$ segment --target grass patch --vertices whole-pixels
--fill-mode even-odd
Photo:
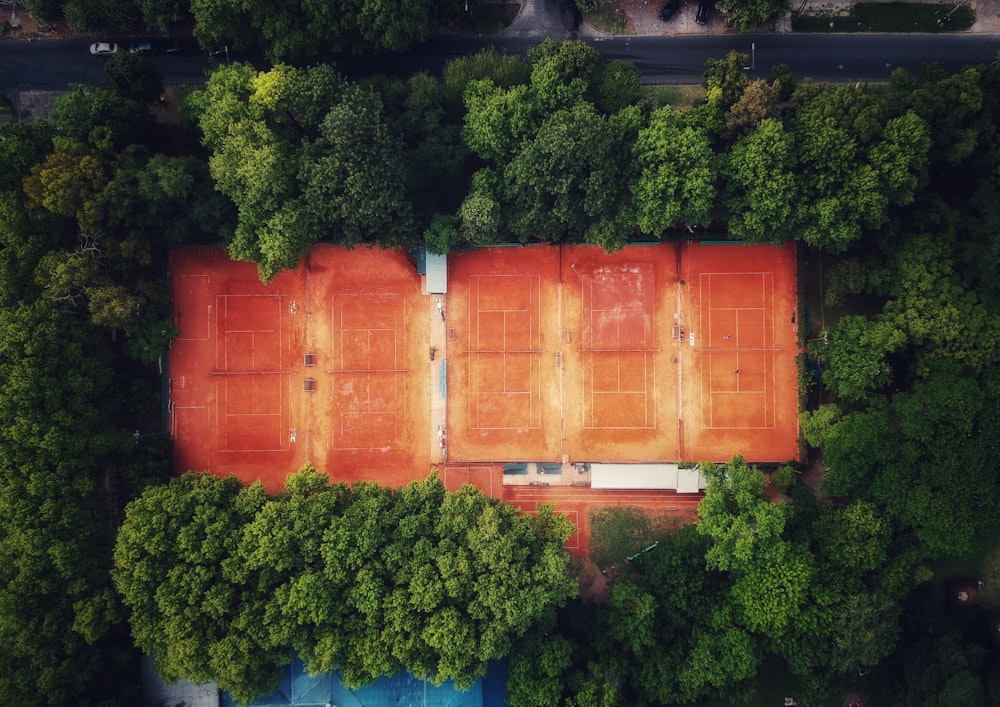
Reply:
[[[584,12],[583,15],[586,22],[596,29],[611,34],[625,34],[627,23],[627,16],[616,0],[609,2],[602,3],[596,10]]]
[[[627,563],[627,558],[653,543],[664,539],[679,527],[688,523],[689,519],[668,513],[650,513],[639,508],[623,506],[595,507],[589,514],[590,533],[589,554],[593,564],[614,578]]]
[[[977,603],[989,607],[1000,609],[1000,541],[977,548],[969,556],[945,558],[930,564],[930,568],[934,574],[934,581],[940,583],[959,578],[972,578],[981,580],[984,584]]]
[[[661,107],[665,105],[670,105],[679,109],[691,108],[705,99],[706,91],[704,87],[699,85],[679,85],[675,86],[651,86],[645,88],[645,94],[656,107]]]
[[[494,34],[505,30],[515,19],[520,9],[520,3],[502,3],[485,3],[477,5],[468,12],[463,14],[452,24],[451,28],[459,32],[474,34]]]
[[[895,3],[859,3],[854,5],[850,13],[845,15],[792,15],[792,31],[803,32],[925,32],[930,33],[961,31],[971,28],[975,20],[975,12],[966,5],[955,9],[953,4]]]

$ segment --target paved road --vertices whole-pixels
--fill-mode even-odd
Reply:
[[[798,79],[810,77],[818,81],[886,80],[893,69],[901,66],[915,72],[922,64],[935,61],[951,72],[969,64],[991,62],[1000,51],[1000,35],[801,35],[791,34],[727,35],[710,36],[586,38],[607,60],[624,59],[637,64],[647,83],[679,84],[700,82],[707,58],[724,56],[734,49],[753,56],[751,74],[766,77],[772,66],[783,63],[789,65]],[[394,57],[343,58],[341,68],[358,73],[377,71],[398,74],[421,69],[436,72],[453,56],[472,52],[491,44],[511,52],[522,52],[538,43],[538,38],[505,37],[502,42],[467,38],[434,40],[408,55],[404,71]]]
[[[915,72],[922,63],[937,61],[951,72],[966,64],[991,62],[1000,51],[1000,36],[976,34],[954,35],[809,35],[788,34],[728,35],[709,36],[589,38],[589,42],[608,59],[625,59],[636,63],[648,83],[680,84],[700,82],[706,58],[723,56],[733,48],[753,55],[751,74],[765,77],[772,66],[781,63],[789,64],[797,78],[811,77],[818,81],[886,80],[893,68],[901,66]],[[36,42],[0,42],[0,89],[22,88],[59,89],[71,83],[106,84],[102,58],[89,55],[86,40],[53,40]],[[449,59],[492,45],[517,54],[538,43],[538,37],[507,36],[490,38],[437,38],[405,55],[389,54],[370,57],[333,57],[346,74],[356,76],[377,72],[404,76],[423,69],[437,74]],[[168,84],[196,83],[202,81],[210,59],[199,55],[160,55],[153,57]]]

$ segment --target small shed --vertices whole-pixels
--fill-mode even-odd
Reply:
[[[435,254],[428,251],[425,255],[426,273],[426,290],[428,294],[447,294],[447,256]]]
[[[697,468],[681,468],[676,463],[590,463],[591,488],[598,489],[672,490],[682,493],[698,493],[706,488],[706,480]]]
[[[598,489],[676,489],[678,478],[678,465],[668,463],[624,463],[616,464],[592,463],[590,467],[591,475],[591,488]]]

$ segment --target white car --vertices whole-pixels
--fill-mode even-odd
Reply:
[[[118,46],[116,43],[98,42],[100,43],[95,43],[90,46],[90,53],[93,55],[112,55],[118,53]]]

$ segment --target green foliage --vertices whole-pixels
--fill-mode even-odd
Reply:
[[[188,474],[165,485],[151,488],[128,506],[115,548],[113,579],[131,613],[132,634],[137,646],[155,658],[158,672],[169,681],[183,677],[202,682],[215,679],[238,699],[247,700],[275,689],[278,682],[278,667],[290,661],[288,651],[264,641],[250,621],[241,626],[240,616],[256,599],[250,587],[234,583],[225,572],[225,562],[234,552],[239,536],[266,499],[259,484],[245,489],[237,479]],[[233,650],[242,643],[249,650]]]
[[[911,344],[919,347],[926,355],[950,358],[976,371],[997,360],[1000,337],[1000,321],[997,314],[979,302],[975,292],[964,288],[955,270],[947,239],[922,233],[906,240],[892,256],[885,270],[872,273],[873,282],[893,297],[884,307],[883,320],[904,331]]]
[[[77,145],[85,145],[107,150],[119,150],[128,145],[145,143],[151,131],[151,120],[148,112],[136,103],[107,89],[82,86],[71,86],[71,92],[57,98],[53,103],[51,119],[60,141],[66,140],[68,144],[64,143],[67,149]]]
[[[93,31],[108,27],[126,28],[135,25],[139,18],[139,11],[137,5],[133,2],[115,2],[107,0],[67,0],[62,8],[62,13],[66,20],[74,29],[82,31]]]
[[[95,332],[77,319],[40,302],[0,310],[0,476],[0,621],[6,638],[0,646],[0,665],[4,666],[0,683],[0,701],[6,704],[69,703],[99,704],[103,700],[134,698],[137,685],[132,679],[131,655],[118,632],[124,614],[106,573],[114,531],[112,514],[98,480],[105,471],[100,463],[124,454],[133,445],[129,434],[114,425],[103,400],[114,395],[111,351]],[[123,679],[110,686],[107,674],[120,675]]]
[[[128,52],[119,52],[110,58],[105,65],[105,71],[111,80],[112,88],[119,96],[141,103],[148,104],[157,100],[163,93],[164,87],[162,77],[152,62],[140,54]]]
[[[824,305],[835,306],[842,304],[848,296],[860,294],[866,290],[867,276],[867,270],[863,263],[855,259],[846,259],[837,262],[831,266],[825,277],[823,288]]]
[[[996,692],[987,697],[989,675],[991,671],[995,674],[997,660],[981,646],[965,641],[953,631],[944,635],[924,638],[904,652],[907,658],[903,672],[906,704],[921,707],[943,704],[988,704],[995,702]]]
[[[755,129],[735,143],[726,156],[722,171],[725,182],[724,199],[729,216],[729,231],[733,236],[752,242],[782,243],[793,234],[792,222],[799,196],[792,136],[786,132],[781,122],[775,119],[768,119],[761,122]]]
[[[681,224],[706,226],[710,223],[716,196],[715,157],[707,136],[703,131],[685,124],[683,118],[667,105],[653,112],[646,127],[640,131],[633,149],[641,171],[638,178],[632,185],[632,196],[640,230],[647,234],[659,236],[666,230]]]
[[[166,678],[213,679],[238,699],[249,700],[274,688],[277,667],[289,662],[292,649],[301,655],[310,671],[339,671],[346,685],[357,686],[404,669],[439,684],[449,679],[466,688],[485,672],[487,661],[509,654],[513,641],[537,623],[552,620],[554,608],[576,594],[576,583],[568,577],[564,541],[573,532],[571,523],[543,508],[536,518],[487,497],[470,486],[450,495],[436,476],[395,491],[368,484],[329,486],[327,477],[308,466],[288,480],[286,492],[268,499],[258,484],[245,489],[235,480],[190,474],[148,491],[130,505],[116,545],[114,579],[132,613],[133,636],[144,650],[156,653],[158,670]]]
[[[849,315],[842,318],[837,325],[828,331],[827,341],[815,343],[814,354],[824,362],[823,381],[827,388],[839,398],[849,401],[864,400],[867,395],[884,387],[891,379],[892,372],[888,359],[890,355],[900,350],[908,341],[906,334],[894,322],[883,319],[871,319],[861,316]]]
[[[465,90],[465,104],[467,109],[463,131],[463,138],[471,150],[485,159],[501,162],[507,162],[514,156],[522,141],[528,138],[538,126],[538,117],[530,99],[529,87],[520,84],[509,89],[499,88],[490,78],[470,81]]]
[[[493,85],[502,89],[507,89],[519,84],[527,83],[530,73],[530,68],[522,59],[515,55],[501,54],[491,47],[474,54],[457,58],[450,61],[443,70],[443,89],[451,105],[455,107],[461,106],[468,85],[475,80],[490,79]]]
[[[0,160],[6,167],[0,175],[0,189],[6,190],[20,187],[21,180],[27,175],[34,164],[41,161],[50,149],[54,131],[49,123],[41,121],[0,124]]]
[[[725,466],[706,469],[709,483],[699,510],[698,531],[713,540],[706,554],[707,567],[729,572],[733,578],[731,596],[741,625],[776,642],[795,629],[800,616],[807,613],[811,587],[816,568],[814,556],[804,544],[786,538],[785,528],[791,514],[786,502],[772,502],[764,492],[764,476],[756,467],[750,467],[738,456]]]
[[[461,234],[465,241],[474,245],[492,245],[502,241],[500,205],[496,194],[495,175],[488,170],[482,170],[474,175],[472,182],[472,189],[459,208],[458,216],[461,224]]]
[[[249,2],[237,5],[226,0],[191,0],[191,11],[195,20],[195,34],[202,43],[208,45],[230,40],[239,48],[262,46],[272,61],[301,60],[332,51],[373,51],[382,50],[403,51],[427,38],[443,19],[457,14],[463,9],[458,4],[433,0],[419,0],[401,5],[393,5],[370,0],[346,0],[320,5],[302,2],[287,3],[277,6],[261,2]]]
[[[967,553],[998,527],[995,500],[998,494],[996,469],[988,460],[993,456],[997,419],[985,401],[998,384],[994,373],[976,377],[963,373],[952,363],[941,362],[908,392],[897,394],[888,405],[874,400],[867,409],[846,415],[834,422],[820,435],[821,447],[830,470],[824,480],[824,487],[832,493],[869,499],[894,523],[911,530],[923,551],[930,556]]]
[[[630,127],[627,121],[603,118],[589,103],[579,103],[570,110],[559,110],[544,121],[533,138],[525,144],[521,152],[508,164],[504,174],[506,195],[510,202],[509,229],[518,237],[557,241],[567,236],[574,239],[586,237],[588,241],[621,247],[629,235],[627,225],[617,226],[618,212],[625,193],[620,176],[626,170]],[[611,224],[612,233],[605,232],[602,226]]]
[[[598,51],[586,43],[579,41],[566,41],[560,42],[547,38],[538,45],[528,50],[528,62],[533,65],[533,71],[539,67],[552,67],[562,84],[569,84],[575,79],[580,79],[589,85],[603,67],[603,59]]]
[[[395,117],[386,98],[389,127],[398,133],[407,151],[406,162],[409,193],[417,193],[431,191],[448,199],[447,207],[457,206],[462,187],[462,172],[469,152],[462,139],[461,120],[449,105],[445,87],[436,79],[424,73],[411,77],[403,90],[405,96],[400,114]]]
[[[458,218],[453,216],[436,215],[423,236],[429,251],[436,254],[445,255],[453,251],[461,243],[461,235],[458,229]]]
[[[789,488],[796,480],[795,471],[793,467],[789,465],[781,465],[771,475],[770,482],[772,486],[782,493],[786,492]]]
[[[749,82],[749,78],[745,69],[749,61],[749,56],[735,51],[729,52],[724,59],[710,59],[706,61],[706,70],[704,74],[703,84],[707,92],[707,98],[708,102],[715,105],[721,110],[728,110],[741,97]]]
[[[755,467],[748,466],[741,458],[736,457],[727,465],[704,470],[710,481],[698,509],[699,519],[698,530],[713,539],[713,545],[706,554],[707,566],[720,570],[727,571],[755,560],[762,548],[780,538],[787,518],[787,509],[783,503],[772,503],[764,493],[764,475]]]
[[[724,10],[727,23],[741,31],[752,31],[763,25],[772,25],[780,19],[788,10],[789,5],[787,0],[723,0],[722,6]]]
[[[622,60],[615,60],[604,66],[599,72],[599,77],[596,105],[607,114],[615,113],[639,102],[642,96],[641,75],[638,69],[633,63]]]
[[[155,28],[164,34],[168,34],[172,25],[182,22],[188,17],[189,3],[185,0],[135,0],[142,13],[143,20],[147,27]]]
[[[778,101],[781,89],[781,85],[777,81],[769,84],[759,79],[750,82],[746,85],[739,99],[733,103],[726,113],[725,118],[726,128],[730,134],[738,134],[747,132],[765,119],[778,117],[779,113]]]
[[[407,192],[407,165],[397,157],[405,152],[398,136],[389,129],[381,99],[375,92],[355,86],[345,88],[343,81],[326,66],[300,70],[282,64],[259,74],[248,66],[236,65],[215,71],[203,96],[196,99],[206,146],[213,152],[209,166],[219,189],[235,202],[239,218],[228,250],[234,258],[255,261],[265,282],[282,270],[294,268],[319,237],[332,237],[336,243],[351,246],[368,239],[390,247],[412,243],[415,237],[412,207]],[[416,153],[455,150],[453,138],[432,146],[429,138],[441,139],[438,133],[440,107],[433,100],[421,100],[415,87],[405,116]],[[451,170],[462,155],[457,151]]]

